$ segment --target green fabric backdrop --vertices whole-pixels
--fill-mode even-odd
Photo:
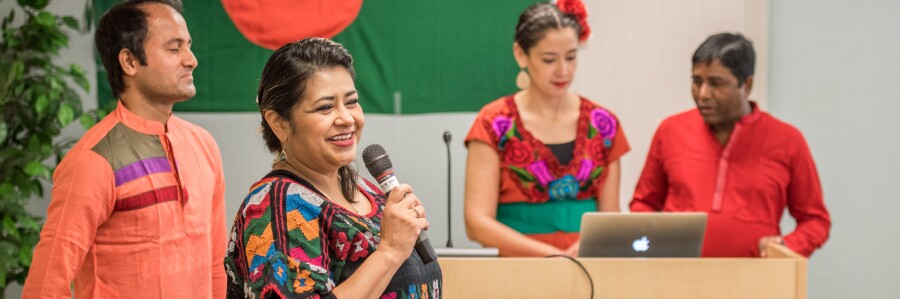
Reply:
[[[354,57],[357,74],[356,84],[366,113],[407,114],[441,112],[478,111],[480,107],[492,100],[515,91],[514,79],[518,70],[512,55],[512,40],[518,15],[535,0],[478,1],[474,0],[440,0],[426,1],[370,0],[364,2],[357,19],[334,39],[344,45]],[[175,106],[175,111],[229,112],[258,111],[254,100],[259,76],[271,51],[252,44],[240,34],[226,13],[220,1],[184,1],[184,15],[193,39],[193,50],[200,66],[194,73],[197,96]],[[98,99],[101,105],[114,101],[102,65],[98,59]],[[94,0],[94,9],[98,17],[118,0]],[[395,93],[403,99],[400,111],[395,111]]]

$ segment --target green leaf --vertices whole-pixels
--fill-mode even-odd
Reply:
[[[1,120],[0,121],[0,143],[7,143],[5,142],[8,135],[8,130],[9,130],[8,126],[5,121]]]
[[[13,62],[13,65],[11,69],[10,78],[12,80],[21,80],[24,75],[25,67],[25,62],[21,60],[16,60],[18,61]]]
[[[18,4],[21,6],[26,7],[31,7],[40,10],[46,7],[49,1],[50,0],[18,0]]]
[[[40,226],[35,220],[35,218],[29,216],[25,216],[25,217],[20,218],[20,225],[24,228],[28,228],[33,230],[34,231],[40,231]]]
[[[48,143],[45,143],[41,145],[40,152],[42,156],[48,156],[52,153],[53,149],[52,144]]]
[[[85,27],[83,32],[89,32],[92,27],[94,22],[93,9],[91,6],[92,1],[86,1],[84,11],[83,20],[85,20]]]
[[[63,23],[70,28],[74,30],[79,30],[79,27],[78,22],[74,17],[70,16],[66,16],[62,18]]]
[[[35,94],[40,94],[44,92],[45,88],[42,86],[29,86],[24,89],[22,94],[21,95],[23,98],[28,99],[32,99],[36,97]]]
[[[34,134],[29,137],[29,141],[27,146],[27,150],[31,152],[36,152],[41,146],[41,140],[39,134]]]
[[[43,9],[49,4],[49,0],[38,0],[34,1],[35,5],[34,7],[38,9]]]
[[[89,129],[96,124],[93,117],[89,114],[84,114],[80,117],[80,121],[82,126],[85,130]]]
[[[591,179],[592,180],[598,177],[602,172],[604,168],[603,166],[597,166],[592,172],[590,177]]]
[[[61,105],[58,116],[59,121],[62,126],[65,126],[72,122],[74,118],[74,113],[73,109],[70,104],[65,103]]]
[[[73,79],[77,85],[81,87],[84,91],[89,91],[90,89],[90,84],[88,80],[84,75],[78,76],[73,75]]]
[[[2,184],[0,184],[0,198],[9,198],[15,195],[14,185],[10,182],[6,182]]]
[[[27,164],[24,170],[27,175],[32,176],[40,176],[49,177],[50,171],[46,166],[41,163],[36,161],[32,161]]]
[[[590,139],[597,135],[598,133],[598,131],[592,125],[589,126],[588,139]]]
[[[56,19],[54,15],[50,13],[45,11],[40,11],[35,17],[35,21],[40,25],[46,27],[55,27],[56,23]]]
[[[515,172],[520,179],[526,182],[535,182],[535,177],[526,170],[515,166],[510,165],[509,168]]]
[[[50,83],[50,89],[52,93],[56,93],[60,92],[63,88],[62,78],[52,75],[50,77],[49,75]]]
[[[54,54],[59,48],[63,48],[68,47],[68,44],[69,40],[68,36],[60,32],[55,32],[57,33],[53,34],[51,39],[54,49]]]
[[[23,84],[17,84],[17,85],[15,88],[13,95],[16,96],[21,96],[26,86]]]
[[[512,119],[511,122],[511,128],[506,132],[505,136],[510,140],[515,136],[516,136],[517,132],[515,119]]]
[[[26,267],[30,267],[32,259],[32,252],[31,248],[27,247],[20,247],[18,254],[19,261],[22,265]]]
[[[5,266],[1,269],[0,274],[0,290],[5,289],[6,287],[6,268]],[[3,265],[1,264],[0,264],[1,267]]]
[[[2,226],[5,232],[11,236],[14,236],[15,239],[19,239],[20,237],[18,230],[16,227],[15,223],[12,218],[8,215],[5,215],[2,221]]]
[[[20,39],[18,37],[14,36],[10,36],[7,42],[10,47],[16,47],[20,45],[21,43]]]
[[[73,76],[85,76],[85,71],[80,65],[76,64],[70,64],[69,67],[69,73]]]
[[[35,192],[36,192],[38,197],[43,198],[44,196],[44,189],[40,181],[36,179],[34,180],[32,180],[32,187]],[[50,172],[48,168],[48,170],[48,175]]]
[[[19,192],[22,198],[30,198],[33,192],[32,189],[31,181],[26,174],[20,172],[14,174],[14,181]]]
[[[38,116],[38,118],[43,118],[46,112],[49,105],[49,100],[47,95],[46,94],[43,94],[39,95],[35,103],[35,108],[34,106],[35,111]]]

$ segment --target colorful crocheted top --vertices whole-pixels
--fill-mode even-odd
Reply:
[[[597,197],[606,179],[605,167],[629,151],[630,147],[616,116],[608,110],[582,97],[572,160],[564,166],[546,145],[534,137],[524,126],[514,100],[515,96],[511,95],[491,102],[481,109],[466,138],[466,145],[473,141],[480,141],[496,149],[500,162],[500,189],[497,216],[499,221],[524,234],[560,248],[566,248],[577,240],[580,227],[581,213],[597,210]]]
[[[386,198],[372,183],[360,178],[358,186],[373,207],[368,215],[359,215],[328,200],[311,185],[289,172],[276,170],[255,184],[239,209],[230,236],[225,264],[228,281],[228,298],[329,298],[334,287],[351,276],[370,254],[377,249],[380,239],[380,223]],[[425,266],[414,252],[397,271],[381,298],[440,298],[442,284],[440,267],[435,261]]]

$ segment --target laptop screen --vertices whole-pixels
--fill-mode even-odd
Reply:
[[[581,223],[579,257],[700,257],[707,220],[707,214],[699,212],[657,213],[632,213],[628,214],[618,213],[593,212],[583,214]]]

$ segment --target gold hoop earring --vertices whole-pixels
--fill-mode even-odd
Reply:
[[[523,67],[524,68],[520,68],[520,72],[518,74],[516,78],[516,85],[520,90],[524,90],[528,88],[530,85],[530,77],[527,68]]]

